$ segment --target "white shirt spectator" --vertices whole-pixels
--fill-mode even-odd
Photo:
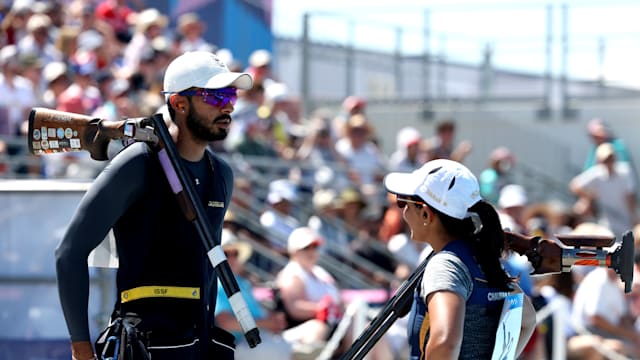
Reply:
[[[602,317],[612,324],[619,325],[622,318],[628,314],[628,307],[622,290],[617,279],[612,280],[609,276],[608,272],[614,270],[603,268],[594,268],[583,280],[580,284],[575,294],[571,319],[573,325],[576,330],[581,329],[587,329],[593,332],[599,330],[592,327],[589,320],[591,316],[597,315]],[[600,333],[599,335],[608,335]]]
[[[628,210],[626,196],[635,191],[635,184],[631,170],[627,163],[617,162],[614,166],[614,174],[610,176],[605,165],[600,163],[593,166],[580,174],[573,180],[576,185],[594,194],[598,209],[598,223],[607,227],[617,236],[632,228],[633,224],[632,216]]]
[[[349,168],[353,170],[359,174],[361,184],[375,184],[375,175],[385,173],[385,161],[378,149],[373,143],[368,142],[358,149],[353,148],[348,138],[342,138],[337,141],[335,146],[336,150],[348,163]]]
[[[27,119],[29,110],[35,106],[37,99],[31,83],[24,77],[16,75],[13,79],[12,85],[8,83],[4,75],[0,74],[0,100],[0,107],[7,117],[8,122],[4,125],[0,127],[0,133],[8,133],[2,135],[16,135],[23,121]]]

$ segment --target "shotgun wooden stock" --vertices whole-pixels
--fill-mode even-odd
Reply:
[[[29,149],[32,154],[41,154],[62,152],[79,151],[85,150],[89,152],[94,160],[108,160],[107,149],[109,142],[113,139],[123,138],[124,134],[123,128],[125,124],[124,120],[114,122],[79,114],[42,108],[33,108],[29,116],[28,143]]]

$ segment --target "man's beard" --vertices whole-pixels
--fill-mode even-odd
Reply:
[[[190,111],[186,119],[186,124],[192,133],[194,137],[200,140],[208,142],[214,141],[221,140],[225,139],[228,134],[227,129],[217,128],[213,128],[213,129],[205,124],[209,121],[197,116],[194,111]],[[231,120],[231,116],[224,114],[215,118],[214,122],[221,120],[227,119]]]

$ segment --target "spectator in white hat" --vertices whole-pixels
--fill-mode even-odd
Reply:
[[[300,225],[299,221],[293,214],[294,206],[299,199],[296,187],[289,179],[278,179],[273,181],[269,185],[269,191],[266,199],[268,206],[260,217],[260,223],[266,231],[267,236],[273,248],[285,254],[286,244],[286,240],[292,231]]]
[[[135,29],[132,39],[127,45],[124,51],[124,62],[123,71],[125,75],[135,73],[138,69],[142,56],[147,52],[153,50],[152,41],[157,37],[162,35],[168,23],[168,18],[164,15],[154,8],[149,8],[129,16],[134,19]]]
[[[425,156],[420,156],[420,144],[422,140],[422,136],[418,130],[412,127],[405,127],[400,129],[396,137],[396,151],[389,157],[389,168],[391,171],[406,172],[410,172],[420,167],[426,160]]]
[[[231,229],[223,228],[221,238],[221,245],[230,267],[235,276],[245,302],[259,329],[262,342],[256,348],[250,348],[242,336],[242,329],[235,316],[230,302],[220,281],[218,283],[218,288],[215,315],[216,324],[235,335],[236,341],[235,360],[255,360],[257,356],[262,360],[284,360],[291,359],[292,346],[282,338],[282,332],[286,326],[285,314],[281,311],[271,311],[262,306],[253,294],[254,285],[245,276],[246,272],[244,265],[249,259],[252,253],[251,245],[240,239]]]
[[[18,42],[18,49],[21,54],[30,54],[38,57],[45,65],[50,62],[62,60],[62,54],[55,46],[52,40],[49,36],[51,30],[53,26],[50,17],[44,14],[34,14],[28,19],[26,27],[28,35],[26,36]]]
[[[528,205],[528,199],[525,188],[518,184],[508,184],[503,187],[500,192],[497,209],[502,229],[514,232],[523,233],[527,233],[527,225],[524,218],[525,212]],[[526,256],[520,255],[514,252],[510,252],[503,261],[503,265],[508,274],[518,279],[518,283],[526,295],[533,296],[533,283],[530,274],[530,265]]]
[[[592,143],[588,152],[583,169],[585,170],[598,163],[596,152],[598,146],[604,143],[609,143],[613,146],[616,156],[617,161],[624,162],[631,162],[631,157],[626,145],[622,139],[616,137],[610,125],[604,119],[596,117],[590,120],[586,125],[587,133]]]
[[[0,114],[0,135],[16,136],[21,134],[31,109],[36,104],[37,98],[30,81],[21,75],[21,67],[18,50],[15,45],[6,45],[0,49],[0,91]]]
[[[10,9],[2,19],[1,25],[2,29],[0,44],[16,44],[27,35],[26,27],[26,23],[28,19],[33,13],[32,7],[33,9],[34,0],[14,0],[11,5]]]
[[[272,58],[271,52],[265,49],[257,49],[250,54],[248,61],[249,67],[245,70],[249,73],[252,74],[258,83],[263,83],[265,87],[269,86],[272,81],[274,81],[273,76],[271,72]]]
[[[318,248],[324,243],[324,239],[311,229],[307,227],[298,227],[292,231],[287,241],[287,249],[290,259],[283,269],[277,275],[276,282],[285,311],[288,329],[295,327],[295,331],[286,331],[284,335],[288,341],[306,344],[311,344],[326,341],[332,326],[336,326],[342,314],[342,303],[336,282],[332,275],[323,268],[317,264],[319,253]]]
[[[289,342],[315,347],[315,350],[322,350],[325,342],[341,320],[344,310],[344,306],[340,294],[340,290],[333,276],[325,269],[318,264],[320,249],[326,240],[309,227],[298,227],[290,235],[287,242],[287,249],[290,260],[277,275],[276,283],[287,320],[287,327],[282,336]],[[391,358],[388,342],[383,337],[373,348],[370,355],[372,360]],[[351,338],[346,336],[336,351],[339,355],[350,344]]]
[[[503,300],[508,293],[522,291],[501,266],[502,253],[504,249],[504,234],[494,207],[480,197],[478,181],[468,168],[455,161],[441,159],[431,161],[412,173],[390,173],[383,180],[387,191],[396,195],[398,204],[403,210],[403,217],[409,226],[412,240],[428,243],[434,249],[427,264],[412,307],[409,334],[412,358],[491,358],[496,340]],[[515,356],[521,353],[535,327],[535,312],[528,297],[524,295],[522,320],[507,331],[521,332],[515,348]]]
[[[629,308],[629,298],[624,293],[619,276],[614,269],[605,267],[586,267],[589,271],[585,274],[583,267],[576,267],[577,273],[572,268],[572,273],[580,279],[574,294],[572,307],[570,315],[570,321],[573,331],[568,340],[568,353],[580,359],[606,359],[596,349],[603,348],[632,359],[638,359],[640,355],[640,335],[633,326],[635,319]],[[590,235],[610,237],[615,236],[610,230],[595,223],[582,223],[575,227],[571,234],[578,235]]]
[[[206,28],[206,24],[202,22],[198,14],[194,12],[189,12],[179,16],[177,22],[177,31],[180,36],[179,47],[180,52],[193,51],[208,51],[213,52],[216,50],[216,46],[206,41],[203,37],[204,32]],[[229,66],[231,62],[225,61]]]
[[[603,143],[598,146],[595,155],[598,163],[573,178],[569,185],[569,190],[579,198],[573,208],[577,213],[586,216],[595,216],[599,224],[608,228],[618,237],[626,231],[632,229],[634,225],[640,222],[637,214],[635,192],[637,187],[629,164],[617,161],[615,149],[611,143]]]
[[[498,212],[503,229],[507,228],[515,232],[521,232],[526,231],[526,225],[523,217],[525,208],[528,204],[528,199],[525,188],[518,184],[508,184],[502,188],[498,201]]]

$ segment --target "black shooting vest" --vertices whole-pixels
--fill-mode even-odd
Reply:
[[[156,155],[153,151],[145,161],[149,181],[145,185],[145,191],[117,222],[113,229],[116,238],[120,264],[117,274],[118,300],[115,305],[116,310],[137,313],[142,320],[139,327],[144,331],[152,330],[157,333],[181,333],[202,325],[203,317],[207,318],[207,329],[212,324],[217,288],[215,272],[209,262],[203,243],[191,222],[185,218],[170,187]],[[212,227],[211,231],[215,239],[220,239],[225,212],[231,199],[232,183],[232,172],[229,165],[207,150],[204,160],[208,169],[206,179],[198,178],[200,185],[196,187],[200,195],[204,210]],[[200,300],[156,297],[129,301],[121,304],[120,295],[123,291],[142,286],[175,286],[200,288]],[[187,175],[194,181],[186,163]],[[210,313],[203,316],[203,308]]]

